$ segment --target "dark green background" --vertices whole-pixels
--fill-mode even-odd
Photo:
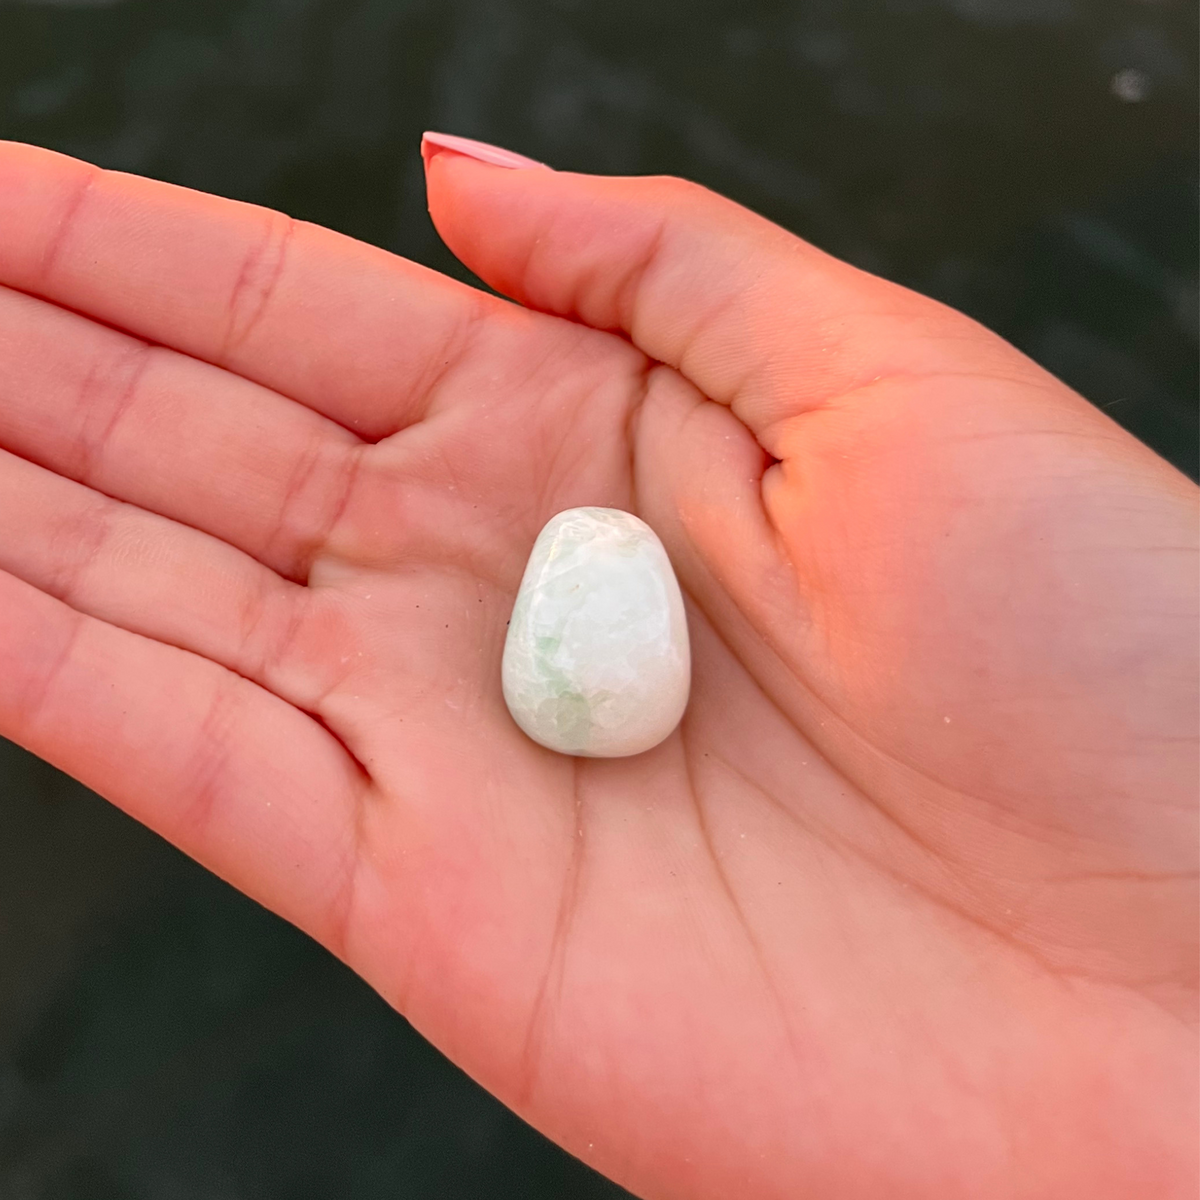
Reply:
[[[569,0],[120,0],[65,3],[0,0],[0,136],[38,142],[94,161],[281,208],[465,277],[436,239],[425,212],[417,138],[426,126],[487,138],[568,169],[684,174],[724,192],[854,262],[942,298],[992,325],[1193,476],[1197,473],[1196,6],[1171,0],[793,0],[789,3]],[[263,1200],[618,1196],[622,1194],[540,1139],[457,1072],[331,957],[48,767],[0,742],[0,1200]]]

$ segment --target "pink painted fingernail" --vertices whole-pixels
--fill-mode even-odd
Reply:
[[[488,164],[513,169],[548,168],[545,164],[502,148],[476,140],[442,133],[428,131],[422,134],[421,150],[427,165],[434,155],[440,150],[447,150],[467,156]]]

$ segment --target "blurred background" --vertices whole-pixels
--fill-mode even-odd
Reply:
[[[1197,9],[1190,0],[104,0],[0,0],[0,137],[35,142],[99,163],[283,209],[467,279],[439,242],[426,215],[418,142],[424,127],[482,137],[567,169],[609,173],[676,173],[704,182],[857,264],[950,302],[998,330],[1193,477],[1197,475]],[[333,958],[54,770],[0,741],[0,1200],[349,1200],[619,1197],[625,1195],[547,1143],[460,1074]]]

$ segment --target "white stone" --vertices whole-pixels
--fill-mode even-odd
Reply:
[[[690,651],[682,596],[667,554],[655,533],[639,518],[614,508],[576,508],[554,515],[536,539],[515,603],[503,656],[502,677],[505,700],[517,724],[536,742],[564,754],[592,757],[617,757],[638,754],[658,744],[676,728],[686,706],[690,683]]]

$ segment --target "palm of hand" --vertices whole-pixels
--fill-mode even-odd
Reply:
[[[1057,1173],[1118,1195],[1131,1180],[1085,1152],[1099,1138],[1145,1147],[1129,1170],[1170,1181],[1168,1111],[1187,1089],[1172,1074],[1188,980],[1189,937],[1162,916],[1188,910],[1187,807],[1146,825],[1128,810],[1132,790],[1171,787],[1152,739],[1187,720],[1158,676],[1180,631],[1136,618],[1135,577],[1174,600],[1156,545],[1187,542],[1187,493],[1164,472],[1164,500],[1136,501],[1159,468],[1130,443],[1093,468],[1113,430],[1030,365],[962,322],[880,283],[873,360],[841,352],[740,405],[713,404],[693,384],[723,352],[723,330],[697,332],[679,369],[656,365],[621,337],[475,295],[358,249],[220,209],[246,240],[220,337],[156,335],[156,319],[55,293],[72,274],[70,239],[17,284],[222,365],[163,362],[25,297],[9,299],[23,344],[45,326],[131,367],[59,435],[26,416],[0,425],[0,445],[205,533],[103,507],[9,464],[45,550],[9,546],[0,568],[142,638],[84,628],[15,581],[1,594],[32,632],[14,648],[20,696],[3,699],[5,728],[83,777],[330,946],[488,1087],[583,1158],[651,1195],[986,1194],[1026,1171],[1029,1194],[1051,1193]],[[569,760],[532,746],[509,720],[497,687],[505,621],[533,536],[551,513],[585,502],[638,510],[664,536],[688,598],[694,657],[693,700],[680,731],[655,751],[626,761]],[[305,256],[340,275],[312,307],[346,321],[346,354],[314,365],[295,330],[308,319],[280,272]],[[162,445],[146,394],[173,395],[204,428],[173,492],[147,462]],[[1089,1066],[1096,1042],[1123,1037],[1107,1077],[1145,1093],[1096,1096]],[[119,660],[124,713],[100,713],[87,681]],[[472,263],[503,285],[518,268],[490,262],[449,211],[440,217]],[[314,383],[305,408],[276,399],[289,355]],[[1133,657],[1139,711],[1118,711],[1104,689]],[[115,740],[154,759],[141,784],[128,784]],[[890,321],[943,325],[898,352]],[[414,328],[371,325],[398,298]],[[743,325],[748,366],[773,347]],[[1046,1163],[1038,1129],[1050,1126],[1061,1161]],[[196,409],[197,370],[212,391],[202,417]],[[807,398],[782,414],[775,398],[787,390]],[[68,746],[64,721],[94,726]],[[516,294],[539,288],[526,261]]]

